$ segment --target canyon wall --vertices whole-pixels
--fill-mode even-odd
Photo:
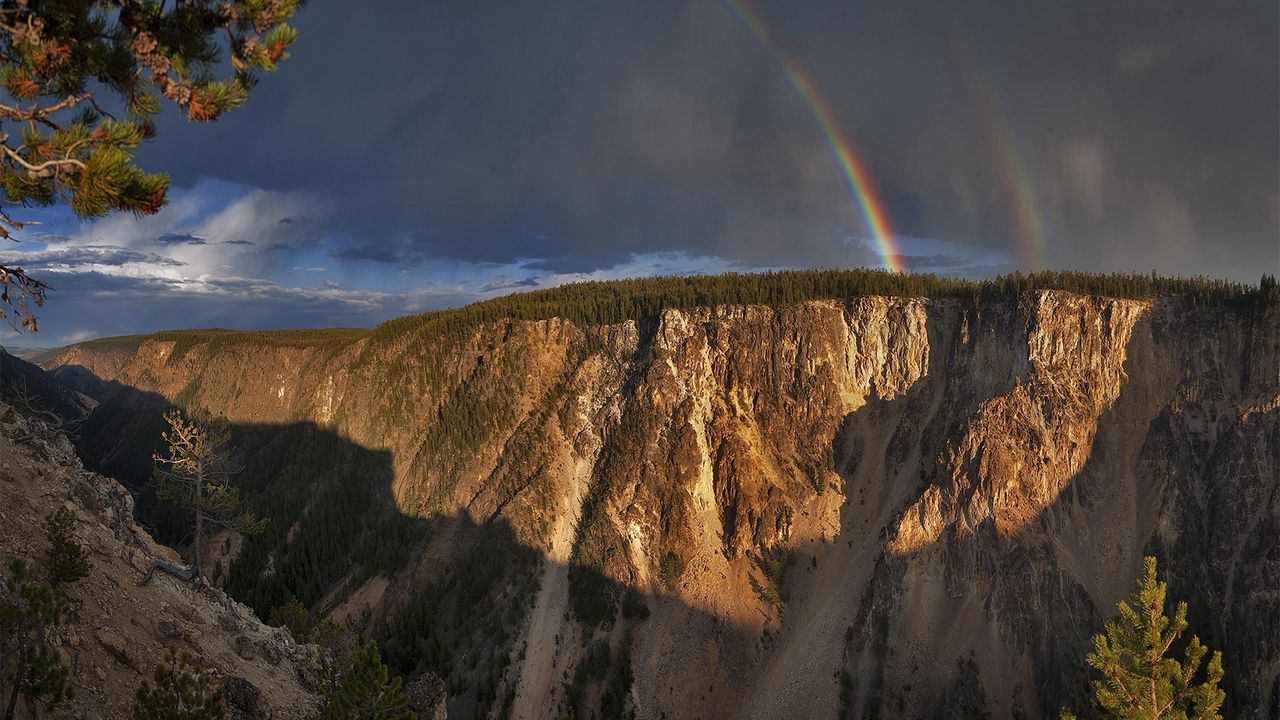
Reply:
[[[369,631],[422,640],[397,652],[409,673],[419,656],[451,686],[451,711],[535,718],[573,706],[642,717],[931,717],[976,698],[996,717],[1046,718],[1088,701],[1088,641],[1128,593],[1146,554],[1157,554],[1174,598],[1189,601],[1192,630],[1224,653],[1230,716],[1267,718],[1280,712],[1280,351],[1280,305],[1273,301],[1233,306],[1199,304],[1178,296],[1129,301],[1042,290],[1007,301],[883,297],[670,309],[643,320],[601,325],[562,320],[494,320],[448,334],[423,324],[365,333],[172,333],[71,346],[48,366],[57,378],[98,402],[80,447],[88,463],[126,477],[146,453],[158,407],[170,403],[223,415],[246,432],[254,498],[294,497],[271,510],[281,529],[252,540],[229,568],[229,589],[274,583],[318,610],[361,620]],[[361,573],[306,570],[291,546],[325,515],[320,506],[364,481],[373,492],[344,511],[365,518],[349,535],[382,554]],[[280,459],[325,445],[342,448],[324,468],[302,471]],[[445,611],[437,586],[470,588],[481,612]],[[385,523],[408,523],[391,541],[378,534]]]

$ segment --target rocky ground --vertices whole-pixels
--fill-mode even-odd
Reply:
[[[310,687],[319,649],[295,642],[286,630],[265,626],[250,610],[214,588],[195,586],[158,572],[146,586],[137,585],[154,561],[179,562],[173,550],[155,543],[133,520],[133,497],[115,480],[84,470],[68,438],[39,420],[29,419],[13,407],[0,403],[0,559],[22,557],[38,569],[49,549],[42,519],[60,506],[77,515],[76,538],[92,552],[90,576],[68,588],[71,607],[68,620],[57,632],[56,647],[70,666],[75,697],[47,716],[106,720],[131,717],[135,691],[171,647],[188,653],[222,685],[232,718],[286,719],[315,717],[320,700]],[[18,717],[36,717],[31,708],[19,706]]]

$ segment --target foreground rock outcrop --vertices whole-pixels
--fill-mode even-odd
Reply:
[[[0,559],[23,558],[39,569],[48,550],[43,523],[44,516],[62,506],[76,515],[75,538],[92,552],[89,577],[66,588],[71,602],[67,622],[56,631],[55,646],[70,666],[74,698],[58,706],[53,716],[108,719],[132,717],[134,693],[142,679],[149,679],[169,647],[189,653],[200,667],[210,669],[223,689],[231,718],[309,718],[317,715],[319,701],[313,690],[318,648],[295,643],[287,631],[263,625],[249,609],[216,589],[196,587],[160,573],[142,588],[137,584],[154,561],[178,562],[174,551],[158,544],[133,520],[133,497],[115,480],[84,470],[65,434],[0,402]],[[27,717],[28,709],[20,704],[18,717]]]
[[[1043,290],[1014,299],[867,297],[801,303],[669,309],[651,318],[604,325],[549,320],[492,320],[462,329],[407,323],[370,334],[170,334],[70,347],[49,368],[97,402],[83,444],[94,462],[126,472],[137,452],[123,433],[165,402],[212,410],[240,425],[250,459],[271,465],[275,493],[299,486],[297,504],[275,504],[283,529],[230,566],[231,585],[304,595],[302,557],[317,558],[304,532],[338,492],[367,487],[345,547],[403,548],[403,555],[366,562],[356,550],[328,549],[327,592],[307,599],[316,610],[365,619],[367,633],[389,639],[405,673],[438,672],[448,685],[452,713],[544,717],[575,706],[644,717],[931,717],[948,696],[981,697],[996,717],[1055,718],[1059,707],[1087,699],[1087,644],[1136,577],[1144,554],[1157,553],[1176,598],[1190,601],[1192,626],[1209,645],[1224,650],[1231,717],[1270,718],[1280,709],[1280,360],[1280,303],[1199,303],[1179,295],[1134,301]],[[302,470],[293,457],[329,447],[325,467]],[[395,542],[375,540],[380,528],[395,525]]]

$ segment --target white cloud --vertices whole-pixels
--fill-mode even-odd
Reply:
[[[328,236],[321,223],[329,216],[326,204],[305,191],[276,192],[205,179],[190,188],[172,190],[170,204],[155,215],[140,217],[119,213],[84,225],[67,236],[50,236],[42,240],[51,248],[83,247],[87,246],[124,248],[151,254],[170,260],[152,266],[124,267],[110,274],[171,279],[221,275],[253,276],[266,274],[279,251],[322,244]],[[197,237],[201,242],[176,240]]]

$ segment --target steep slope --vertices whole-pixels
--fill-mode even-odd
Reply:
[[[1245,628],[1280,628],[1280,599],[1272,579],[1280,569],[1280,346],[1280,303],[1261,295],[1109,297],[1023,288],[1007,293],[960,289],[930,296],[876,296],[659,308],[628,319],[605,313],[485,311],[468,323],[448,315],[390,324],[369,335],[346,331],[297,337],[215,331],[176,333],[68,348],[51,367],[101,403],[85,425],[91,459],[124,475],[149,450],[145,420],[167,402],[222,413],[239,425],[249,493],[278,528],[250,541],[227,571],[227,587],[262,611],[295,596],[319,610],[361,618],[406,673],[432,669],[450,684],[452,712],[538,717],[570,705],[645,717],[932,716],[932,708],[957,685],[958,660],[975,659],[958,682],[986,695],[997,717],[1047,717],[1086,698],[1086,644],[1136,575],[1143,553],[1156,552],[1203,639],[1225,651],[1232,716],[1274,717],[1280,693],[1276,642]]]
[[[43,517],[62,506],[76,514],[76,538],[92,551],[89,577],[68,587],[70,609],[68,620],[56,633],[57,650],[70,665],[75,698],[57,708],[56,717],[131,718],[135,689],[144,678],[149,680],[170,646],[191,654],[200,666],[212,671],[223,689],[234,718],[306,718],[314,716],[319,700],[303,681],[312,676],[317,659],[315,647],[295,644],[287,632],[262,625],[248,608],[215,589],[197,589],[161,573],[142,588],[137,583],[155,560],[177,561],[172,550],[158,545],[133,521],[133,498],[117,481],[83,470],[66,436],[0,402],[0,558],[25,557],[32,567],[41,568],[48,544],[44,536]],[[34,717],[20,704],[18,717]]]
[[[96,404],[95,400],[77,391],[66,384],[51,377],[38,366],[8,353],[4,348],[0,348],[0,391],[28,415],[39,415],[48,423],[58,425],[77,422],[85,418]]]

